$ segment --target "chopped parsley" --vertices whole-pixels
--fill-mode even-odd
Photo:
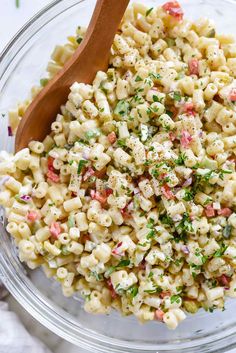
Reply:
[[[135,81],[136,82],[140,82],[144,80],[140,77],[140,76],[136,76]]]
[[[145,293],[153,294],[157,293],[161,293],[163,291],[161,287],[157,286],[155,288],[148,290],[144,290]]]
[[[91,271],[90,274],[95,277],[96,281],[100,281],[104,278],[103,277],[100,273],[99,275],[96,271]]]
[[[48,84],[49,80],[50,79],[45,78],[41,78],[43,79],[40,79],[40,84],[43,88],[44,87]]]
[[[128,259],[124,259],[122,260],[115,266],[113,266],[109,267],[107,271],[106,270],[106,275],[104,276],[108,277],[116,270],[124,267],[128,267],[130,264],[130,260]]]
[[[87,160],[80,160],[78,165],[77,174],[80,175],[82,171],[82,170],[84,167],[88,162]]]
[[[176,231],[181,235],[186,235],[186,233],[193,233],[193,229],[192,222],[188,213],[185,212],[182,219],[178,224],[176,228]]]
[[[177,303],[178,305],[180,303],[181,299],[182,298],[178,295],[172,295],[170,298],[171,304]]]
[[[195,195],[193,191],[189,189],[185,189],[185,194],[183,198],[184,201],[189,201],[193,200]]]
[[[222,181],[224,179],[224,175],[227,174],[232,174],[232,170],[220,170],[219,173],[219,177]]]
[[[91,140],[90,139],[99,137],[101,134],[100,130],[96,128],[97,129],[90,130],[85,133],[85,137],[87,140]]]
[[[153,7],[151,8],[149,8],[146,12],[146,17],[153,11]]]
[[[126,143],[125,139],[120,139],[118,140],[117,141],[117,145],[122,148],[124,148],[122,149],[126,148]]]
[[[186,163],[184,163],[187,158],[187,157],[185,153],[180,153],[177,159],[175,160],[174,161],[176,165],[181,166],[185,164]]]
[[[222,243],[221,247],[214,253],[213,257],[217,257],[216,258],[223,256],[228,247],[228,246],[223,243]]]
[[[20,6],[20,0],[15,0],[15,4],[18,9]]]
[[[124,100],[122,100],[118,102],[114,110],[114,114],[118,115],[124,117],[122,116],[127,116],[129,112],[130,108],[130,104],[126,101]]]
[[[132,286],[125,292],[130,295],[130,296],[132,300],[138,293],[138,287],[136,284]]]

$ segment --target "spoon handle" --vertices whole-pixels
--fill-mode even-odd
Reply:
[[[36,97],[30,105],[21,121],[16,134],[15,149],[17,151],[27,146],[31,140],[43,140],[45,136],[49,133],[51,124],[60,110],[61,105],[65,103],[68,97],[70,90],[70,86],[76,81],[91,84],[98,70],[107,71],[111,46],[116,32],[128,4],[130,0],[98,0],[94,12],[84,39],[75,52],[65,65]]]
[[[86,83],[91,83],[98,70],[107,70],[110,53],[110,49],[113,42],[114,36],[121,21],[130,0],[98,0],[91,20],[85,36],[81,44],[69,62],[65,66],[65,70],[69,70],[67,72],[66,82],[68,80],[69,85],[75,81],[75,80]],[[91,68],[89,70],[83,70],[77,73],[78,77],[75,76],[75,66],[81,65]],[[71,77],[70,72],[73,74],[73,78]],[[63,72],[61,72],[62,76]]]

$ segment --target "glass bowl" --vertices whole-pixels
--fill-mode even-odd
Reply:
[[[78,298],[64,298],[57,283],[46,278],[41,270],[31,271],[25,268],[17,258],[17,252],[12,241],[5,231],[4,225],[0,229],[0,277],[12,294],[18,301],[30,314],[47,327],[63,338],[79,346],[94,352],[174,352],[178,353],[225,352],[236,345],[236,301],[227,301],[226,310],[222,312],[206,313],[201,311],[194,316],[189,315],[187,319],[174,331],[170,331],[162,324],[154,322],[143,325],[139,324],[133,317],[122,317],[114,311],[110,316],[93,316],[84,312],[82,300]],[[7,117],[3,115],[18,102],[26,98],[32,86],[38,83],[40,78],[44,76],[46,67],[51,53],[56,44],[64,43],[67,36],[74,33],[77,25],[87,25],[96,0],[58,0],[46,7],[24,26],[0,56],[0,149],[11,150],[14,142],[12,138],[7,137]],[[218,32],[236,33],[235,18],[236,2],[232,0],[183,0],[181,2],[187,17],[195,19],[201,16],[206,16],[215,20]],[[160,0],[137,0],[151,6],[161,4]],[[4,223],[4,215],[1,216]]]

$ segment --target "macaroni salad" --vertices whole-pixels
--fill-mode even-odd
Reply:
[[[14,238],[19,250],[19,257],[32,269],[42,266],[46,274],[60,282],[65,296],[71,296],[78,291],[85,299],[84,309],[89,313],[108,314],[113,307],[126,315],[134,314],[140,321],[158,320],[174,330],[186,316],[186,312],[196,313],[201,307],[210,312],[217,308],[224,310],[225,296],[236,297],[236,171],[236,45],[232,36],[217,34],[213,23],[208,18],[192,22],[183,18],[183,11],[177,1],[171,1],[158,8],[147,8],[140,4],[135,4],[127,10],[112,44],[109,71],[97,73],[92,85],[74,82],[67,101],[51,126],[51,133],[41,142],[31,141],[28,147],[13,155],[2,151],[0,155],[0,173],[3,177],[1,183],[0,202],[5,208],[8,221],[7,230]],[[40,81],[42,86],[60,69],[83,39],[85,29],[79,27],[76,37],[70,37],[66,46],[57,46],[48,67],[49,77]],[[29,102],[10,112],[10,132],[14,132]]]

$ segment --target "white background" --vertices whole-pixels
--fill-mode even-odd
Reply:
[[[46,5],[52,1],[49,0],[19,0],[20,4],[20,8],[16,8],[16,0],[0,0],[0,52],[4,47],[19,29],[37,12]],[[20,316],[25,325],[30,331],[33,334],[41,338],[52,349],[53,353],[87,353],[78,348],[60,339],[39,324],[26,313],[13,299],[14,298],[9,297],[8,299],[11,308],[17,312]],[[236,350],[229,352],[230,353],[236,353]]]

